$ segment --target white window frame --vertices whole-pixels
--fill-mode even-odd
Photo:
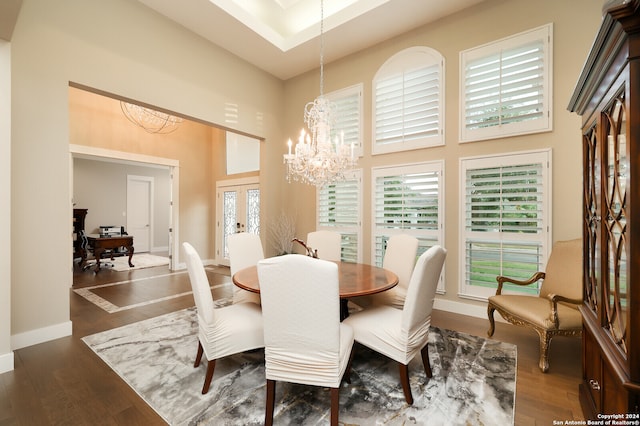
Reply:
[[[328,213],[328,206],[323,200],[329,187],[338,191],[343,181],[330,185],[325,185],[316,191],[316,229],[334,231],[340,233],[342,237],[341,248],[341,260],[344,261],[362,263],[362,237],[363,233],[362,226],[362,169],[354,169],[345,173],[345,182],[356,185],[357,189],[352,195],[356,196],[356,200],[349,200],[342,210],[343,213],[355,204],[355,208],[351,215],[343,215],[344,223],[331,223],[323,218],[333,217],[335,220],[337,215]],[[345,250],[348,250],[350,245],[347,240],[348,235],[355,235],[356,250],[355,257],[345,255]],[[341,207],[337,203],[336,207]]]
[[[459,134],[461,143],[526,134],[544,132],[553,130],[553,24],[549,24],[477,47],[460,52],[460,89]],[[535,117],[528,119],[524,115],[511,122],[504,122],[508,117],[504,114],[495,113],[498,123],[490,126],[467,128],[467,115],[472,113],[471,110],[483,111],[479,100],[487,95],[486,91],[490,86],[486,79],[489,72],[478,68],[473,71],[468,67],[481,61],[485,66],[497,61],[500,65],[499,73],[509,72],[527,76],[531,80],[534,76],[533,66],[523,71],[523,62],[510,63],[503,53],[508,53],[535,43],[540,43],[543,51],[534,54],[541,55],[542,71],[539,76],[542,88],[537,90],[541,96],[541,109]],[[505,99],[511,98],[508,103],[517,102],[515,91],[509,92],[505,81],[503,86],[502,76],[495,76],[499,93],[489,97],[500,107]],[[519,82],[520,97],[525,96],[533,103],[531,95],[536,91],[527,84]],[[473,89],[473,101],[466,91],[469,85],[476,85],[479,89]],[[534,57],[527,58],[536,65]],[[518,65],[518,71],[514,71],[514,67]],[[473,107],[468,105],[474,101]],[[525,94],[520,92],[527,89]]]
[[[372,151],[373,155],[444,145],[445,141],[444,133],[445,123],[445,100],[444,96],[445,78],[445,64],[444,57],[437,51],[431,48],[423,46],[416,46],[400,51],[390,58],[379,68],[372,82]],[[430,128],[429,135],[418,137],[407,137],[405,130],[406,117],[411,114],[409,110],[405,111],[405,101],[399,106],[398,125],[401,127],[399,141],[384,143],[378,140],[378,123],[377,113],[379,109],[377,99],[378,92],[377,84],[391,78],[401,78],[403,87],[407,81],[407,76],[412,72],[427,70],[425,77],[435,74],[437,81],[429,88],[436,92],[426,96],[438,104],[428,109],[432,114],[426,114],[424,108],[417,112],[420,119],[419,126]],[[435,121],[435,135],[431,124]],[[404,96],[404,89],[402,94],[397,94],[398,98]],[[413,120],[414,125],[417,120]]]
[[[382,265],[383,252],[384,248],[378,246],[379,237],[384,241],[395,234],[407,234],[412,235],[419,239],[418,256],[433,245],[440,245],[444,247],[444,238],[445,220],[444,207],[445,203],[444,194],[445,183],[444,178],[444,160],[437,160],[428,162],[399,165],[376,167],[372,168],[371,199],[371,221],[372,225],[371,262],[378,266]],[[432,173],[437,175],[438,179],[437,186],[438,190],[437,199],[437,229],[416,229],[415,224],[404,225],[405,221],[390,223],[386,226],[377,219],[378,208],[380,201],[377,195],[377,179],[387,177],[405,177],[410,175]],[[437,292],[443,294],[445,290],[444,267],[437,288]],[[409,205],[408,213],[412,211]]]
[[[498,283],[494,280],[485,279],[486,285],[473,285],[469,283],[470,278],[467,273],[469,254],[467,250],[467,243],[495,245],[505,248],[505,252],[499,251],[499,270],[496,275],[512,275],[502,272],[509,268],[504,258],[511,253],[506,251],[509,247],[514,246],[538,245],[538,251],[537,264],[529,266],[533,272],[544,269],[551,248],[552,238],[551,224],[552,220],[552,152],[550,148],[545,150],[528,151],[485,156],[460,158],[459,177],[460,186],[459,249],[459,296],[465,298],[484,300],[494,295]],[[542,194],[539,201],[541,213],[539,228],[539,233],[524,233],[504,232],[500,230],[493,232],[480,232],[467,229],[467,213],[469,206],[467,202],[467,171],[517,166],[530,164],[541,164],[541,190]],[[537,294],[539,283],[527,288],[513,286],[504,289],[503,294],[513,293],[522,294]],[[526,270],[529,279],[530,274]]]
[[[324,96],[337,106],[337,117],[335,126],[332,130],[332,139],[339,135],[340,132],[344,131],[344,143],[350,146],[353,142],[354,150],[354,156],[361,157],[363,153],[362,137],[363,131],[362,97],[363,97],[363,83],[354,85],[328,93]],[[341,118],[351,116],[356,122],[348,125],[341,122]],[[354,107],[352,112],[350,108],[346,113],[341,110],[346,103],[347,108]]]

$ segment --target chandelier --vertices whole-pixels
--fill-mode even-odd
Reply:
[[[142,128],[149,133],[161,133],[163,134],[170,133],[176,130],[178,125],[182,123],[183,119],[169,114],[157,111],[153,109],[122,101],[120,103],[122,112],[128,120]]]
[[[346,171],[350,170],[356,163],[353,143],[348,146],[344,144],[344,135],[341,131],[339,138],[336,134],[332,140],[331,129],[335,126],[336,106],[323,95],[324,73],[324,17],[323,0],[321,0],[320,39],[320,95],[313,101],[306,104],[304,112],[304,122],[307,126],[308,132],[303,128],[293,151],[291,138],[287,141],[288,153],[283,156],[287,171],[287,182],[298,181],[319,187],[344,180]]]

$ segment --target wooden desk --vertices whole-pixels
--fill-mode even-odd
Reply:
[[[392,288],[398,284],[398,276],[392,272],[376,266],[366,264],[343,262],[338,262],[339,276],[339,291],[341,303],[341,310],[340,314],[341,320],[348,316],[347,301],[348,297],[364,296],[382,292]],[[257,270],[257,266],[252,266],[236,272],[232,278],[234,284],[243,289],[256,293],[260,293]]]
[[[94,256],[96,259],[96,267],[95,271],[96,273],[100,271],[100,263],[102,254],[109,249],[114,250],[120,247],[125,247],[128,252],[128,262],[130,267],[135,267],[132,263],[132,257],[134,252],[133,241],[133,236],[125,235],[120,236],[102,237],[98,234],[87,234],[86,236],[88,245],[93,248]],[[86,261],[86,249],[82,251],[82,260],[80,265],[81,269]]]

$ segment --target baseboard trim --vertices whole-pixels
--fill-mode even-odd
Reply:
[[[17,334],[11,336],[11,345],[13,350],[15,350],[64,337],[72,335],[72,321],[68,321],[63,323],[53,325]]]
[[[488,318],[486,305],[476,305],[437,298],[434,301],[434,309],[445,311],[457,314],[469,316],[486,320],[488,326]],[[500,315],[494,315],[496,321],[505,322]]]
[[[0,374],[14,370],[14,355],[13,351],[8,353],[0,355]]]

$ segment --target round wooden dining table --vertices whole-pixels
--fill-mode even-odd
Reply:
[[[335,262],[338,264],[339,276],[339,292],[341,304],[340,315],[341,320],[348,316],[348,310],[347,306],[348,298],[353,297],[369,295],[379,293],[390,289],[398,284],[398,278],[396,274],[388,270],[368,264],[345,262]],[[240,270],[233,275],[232,280],[235,285],[245,290],[256,293],[260,293],[260,289],[257,271],[257,266],[252,266],[244,269]]]

